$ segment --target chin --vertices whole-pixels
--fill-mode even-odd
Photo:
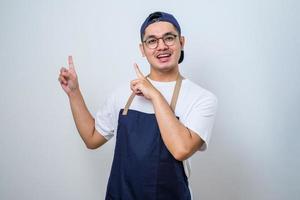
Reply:
[[[173,66],[155,66],[157,67],[153,67],[157,70],[163,72],[169,72],[175,69],[175,67]]]
[[[175,68],[177,65],[175,62],[167,62],[163,63],[159,62],[156,62],[151,65],[155,68],[155,69],[165,71],[169,71]]]

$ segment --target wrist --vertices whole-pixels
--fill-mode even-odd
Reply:
[[[79,88],[74,89],[76,90],[72,90],[68,93],[68,97],[71,99],[73,99],[81,96],[81,93]]]
[[[156,89],[155,90],[155,91],[152,96],[151,99],[151,100],[153,103],[157,102],[161,100],[161,98],[163,98],[162,94]]]

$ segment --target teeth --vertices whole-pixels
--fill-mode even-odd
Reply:
[[[159,58],[163,57],[167,57],[171,55],[169,54],[163,54],[156,56]]]

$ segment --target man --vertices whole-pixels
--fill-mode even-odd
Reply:
[[[130,82],[130,87],[121,87],[111,94],[94,119],[87,109],[80,91],[76,74],[73,64],[72,57],[69,57],[69,69],[62,68],[59,76],[59,80],[64,91],[68,94],[74,119],[80,135],[89,149],[96,149],[105,143],[116,133],[116,143],[113,162],[107,188],[106,200],[115,200],[119,199],[130,200],[139,199],[184,200],[191,199],[188,181],[190,170],[188,159],[198,150],[206,150],[215,116],[217,104],[217,99],[212,93],[202,88],[191,81],[182,77],[179,71],[179,64],[184,58],[183,49],[185,40],[181,33],[180,27],[173,15],[162,12],[156,12],[149,15],[140,28],[141,41],[140,48],[142,55],[146,57],[150,65],[150,73],[147,77],[140,71],[138,65],[134,65],[137,77]]]

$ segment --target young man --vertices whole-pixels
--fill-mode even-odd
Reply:
[[[149,15],[140,28],[141,41],[140,48],[142,55],[146,57],[150,65],[150,74],[146,77],[135,63],[136,78],[130,82],[130,87],[124,85],[112,93],[94,119],[87,108],[80,92],[76,73],[73,64],[72,57],[69,57],[69,69],[62,68],[59,76],[59,80],[64,91],[68,94],[74,119],[80,135],[88,148],[95,149],[99,147],[116,134],[116,143],[113,162],[107,188],[106,199],[119,200],[119,199],[130,200],[138,199],[185,200],[191,199],[188,181],[190,170],[188,159],[198,150],[206,150],[215,116],[217,104],[217,99],[212,93],[202,88],[191,81],[181,76],[179,72],[179,64],[183,59],[184,38],[181,34],[181,29],[176,19],[170,14],[162,12],[156,12]]]

